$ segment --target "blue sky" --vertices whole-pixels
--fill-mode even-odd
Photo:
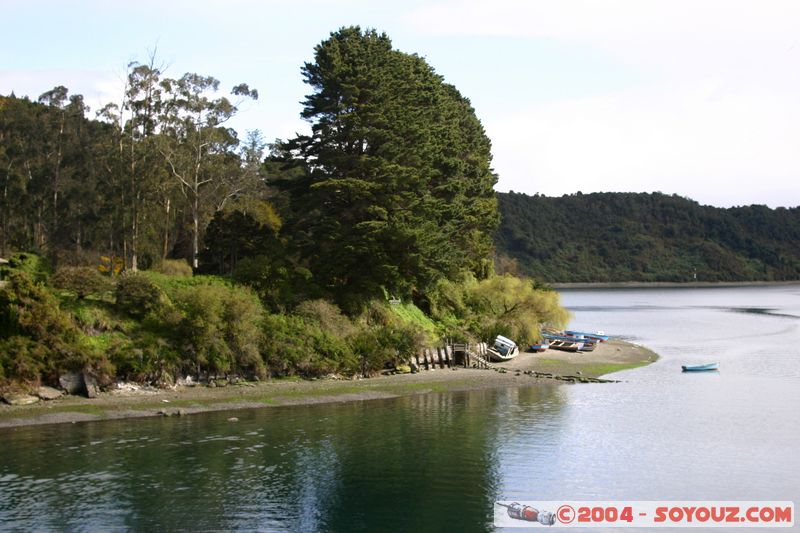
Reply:
[[[493,143],[494,167],[499,175],[498,190],[557,195],[582,191],[658,191],[690,197],[706,204],[721,206],[756,204],[800,206],[800,3],[787,0],[528,0],[464,0],[393,2],[349,0],[279,2],[239,0],[218,1],[2,0],[4,31],[0,36],[0,93],[36,96],[58,84],[84,95],[94,112],[103,103],[120,100],[126,63],[144,59],[154,47],[171,77],[190,71],[217,77],[225,88],[244,81],[260,91],[260,101],[247,105],[233,124],[239,130],[260,129],[267,139],[284,138],[308,127],[298,116],[306,89],[299,68],[313,57],[313,47],[340,26],[357,24],[387,32],[399,50],[418,53],[472,102]]]

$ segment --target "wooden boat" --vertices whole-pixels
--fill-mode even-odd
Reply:
[[[528,352],[537,353],[543,352],[549,348],[549,342],[547,341],[542,341],[541,343],[529,345]]]
[[[587,340],[583,343],[583,347],[579,348],[579,351],[587,352],[592,351],[596,348],[598,342],[601,342],[599,341],[595,341]]]
[[[503,336],[498,335],[495,340],[493,346],[487,349],[489,355],[491,360],[500,362],[512,359],[518,355],[519,351],[515,342]]]
[[[581,338],[594,339],[598,341],[603,342],[609,340],[609,336],[600,331],[592,333],[576,331],[568,330],[564,332],[566,335]]]
[[[584,342],[573,342],[562,340],[552,340],[549,345],[551,349],[555,349],[563,351],[574,352],[578,352],[584,346]]]
[[[557,340],[571,342],[577,342],[575,341],[583,340],[582,337],[570,336],[562,334],[548,333],[542,333],[543,338],[549,341],[555,341]]]
[[[716,371],[719,367],[719,363],[708,363],[710,364],[694,365],[682,365],[682,372],[691,372],[712,371]]]

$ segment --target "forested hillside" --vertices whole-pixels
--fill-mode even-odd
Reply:
[[[187,375],[206,380],[276,376],[374,373],[441,339],[491,339],[499,333],[524,343],[538,339],[541,325],[564,326],[568,316],[554,292],[540,289],[529,279],[492,275],[492,235],[498,222],[490,142],[468,99],[446,81],[420,56],[395,50],[387,34],[350,27],[338,30],[314,48],[314,59],[299,69],[310,92],[301,104],[313,133],[275,142],[269,155],[259,132],[248,132],[243,142],[226,124],[257,92],[242,83],[225,92],[216,78],[189,73],[177,78],[166,77],[154,59],[129,65],[124,99],[91,115],[81,98],[60,85],[36,99],[0,95],[0,328],[0,390],[56,383],[65,372],[84,372],[106,387],[118,379],[167,384]]]
[[[495,241],[501,264],[515,263],[520,272],[550,282],[663,281],[705,281],[800,280],[800,208],[771,208],[757,205],[724,209],[701,205],[689,199],[657,193],[599,193],[566,195],[561,197],[529,196],[512,192],[498,194],[501,220]]]

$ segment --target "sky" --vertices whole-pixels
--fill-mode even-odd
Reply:
[[[192,0],[136,0],[0,0],[4,28],[0,36],[0,94],[35,97],[59,84],[83,95],[94,112],[107,102],[120,102],[127,63],[146,60],[153,50],[170,78],[190,72],[214,76],[228,89],[242,81],[259,90],[260,100],[245,104],[232,124],[241,134],[258,128],[267,140],[287,138],[310,128],[299,116],[307,88],[299,69],[313,58],[313,48],[341,26],[358,25],[386,32],[399,50],[420,55],[471,101],[493,144],[493,167],[499,178],[497,190],[556,196],[578,192],[614,191],[676,194],[719,207],[756,204],[789,207],[800,206],[800,2],[787,0],[461,0],[385,2],[381,0]]]

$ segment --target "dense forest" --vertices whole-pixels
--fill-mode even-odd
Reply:
[[[563,325],[567,315],[554,292],[538,289],[531,280],[493,273],[492,237],[499,220],[489,140],[469,101],[419,56],[397,51],[386,34],[353,27],[339,29],[314,48],[314,59],[300,68],[309,90],[301,114],[311,124],[311,134],[266,144],[260,131],[248,132],[243,140],[226,124],[257,91],[242,83],[224,92],[215,77],[188,73],[176,79],[165,76],[155,57],[129,65],[124,99],[91,115],[82,98],[61,85],[33,100],[12,95],[0,97],[0,356],[0,388],[54,384],[65,371],[84,372],[105,385],[119,379],[168,384],[187,374],[199,378],[372,373],[444,338],[487,339],[501,333],[523,342],[536,339],[541,324]]]
[[[531,196],[512,192],[498,194],[501,222],[495,237],[500,269],[519,272],[548,282],[687,281],[715,281],[800,280],[800,207],[772,209],[757,205],[724,209],[703,205],[682,197],[657,193],[578,193],[561,197]]]

